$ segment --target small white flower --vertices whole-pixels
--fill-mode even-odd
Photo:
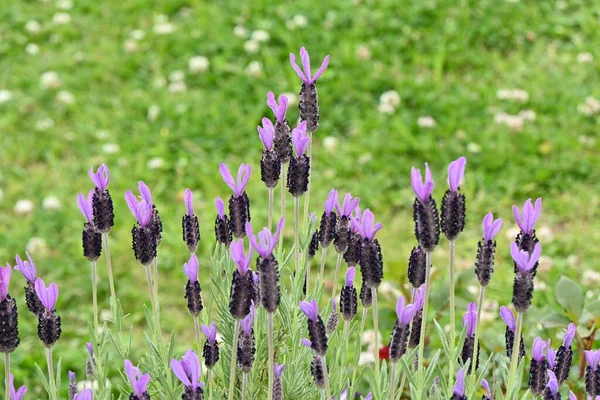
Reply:
[[[359,60],[368,60],[372,57],[371,52],[369,48],[365,45],[361,45],[357,48],[356,55]]]
[[[252,54],[259,52],[260,44],[257,40],[250,39],[244,43],[244,49],[247,53]]]
[[[435,126],[436,124],[435,120],[430,116],[422,116],[418,118],[417,125],[421,128],[431,128]]]
[[[160,35],[168,35],[174,32],[175,30],[175,25],[169,22],[162,22],[154,25],[153,30],[155,34]]]
[[[181,82],[185,80],[185,74],[183,71],[179,70],[172,71],[169,75],[168,79],[172,82]]]
[[[57,73],[53,71],[49,71],[42,74],[40,82],[43,89],[54,89],[59,87],[63,84],[62,83]]]
[[[267,42],[270,40],[270,36],[268,32],[264,30],[257,30],[252,32],[251,36],[251,40],[253,40],[259,42]]]
[[[5,90],[0,90],[0,104],[6,103],[12,100],[13,99],[13,95],[11,91]]]
[[[85,57],[83,52],[79,51],[78,51],[73,54],[72,58],[74,62],[78,63],[83,61]]]
[[[396,108],[392,105],[388,103],[380,103],[378,106],[378,111],[383,114],[392,114],[395,112]]]
[[[38,21],[34,20],[29,20],[25,25],[25,29],[28,33],[33,34],[37,34],[41,32],[42,28],[41,24]]]
[[[61,203],[59,199],[55,196],[49,196],[45,198],[44,198],[42,202],[42,207],[47,210],[59,210],[61,207]]]
[[[364,366],[368,365],[373,364],[375,363],[375,359],[372,351],[370,352],[361,352],[359,358],[358,365],[360,366]]]
[[[507,239],[512,240],[514,240],[516,236],[520,233],[520,228],[514,226],[506,230],[505,234]]]
[[[54,121],[50,118],[44,118],[46,119],[39,120],[36,124],[36,129],[40,131],[44,131],[52,128],[53,126],[54,128]]]
[[[168,91],[173,94],[185,92],[187,89],[185,82],[181,81],[175,81],[170,83],[168,87]]]
[[[521,110],[518,115],[526,121],[535,121],[536,117],[536,113],[532,110]]]
[[[472,295],[474,296],[478,295],[480,288],[480,287],[475,285],[471,285],[467,287],[468,292]]]
[[[308,21],[306,17],[305,16],[300,14],[296,14],[293,18],[293,22],[296,27],[304,28],[305,27],[308,25]]]
[[[85,389],[90,389],[97,390],[99,385],[97,380],[91,381],[87,380],[84,380],[77,382],[77,387],[78,391],[82,391]],[[112,318],[112,313],[111,316]]]
[[[251,76],[254,77],[258,77],[262,76],[262,64],[258,61],[251,61],[246,68],[246,73]]]
[[[147,112],[147,119],[152,122],[154,122],[160,114],[161,110],[159,106],[155,104],[150,106]]]
[[[59,0],[57,3],[57,8],[64,10],[68,10],[72,9],[73,5],[73,2],[70,0]]]
[[[497,98],[500,100],[512,100],[524,103],[528,101],[529,95],[527,91],[522,89],[499,89],[496,94]]]
[[[140,29],[135,30],[131,31],[129,35],[131,39],[138,41],[142,40],[145,36],[145,31]]]
[[[588,269],[583,272],[583,279],[587,284],[592,285],[596,285],[600,283],[600,272],[594,270]]]
[[[397,91],[393,90],[390,90],[383,92],[379,98],[380,104],[386,104],[390,105],[395,108],[400,104],[401,100],[400,96]]]
[[[103,145],[102,149],[104,153],[109,154],[114,154],[119,152],[120,150],[120,148],[118,144],[114,143],[107,143]]]
[[[481,152],[481,147],[477,144],[472,142],[467,144],[467,150],[472,153],[477,154]]]
[[[374,344],[375,336],[374,330],[370,329],[371,330],[366,330],[363,332],[362,339],[362,344],[365,345],[365,344],[371,349],[373,349]],[[378,332],[378,343],[382,343],[382,339],[381,332]]]
[[[38,45],[34,43],[28,43],[26,47],[25,48],[26,53],[30,55],[36,55],[39,53],[40,49]]]
[[[508,115],[505,121],[505,124],[512,130],[517,132],[521,131],[524,125],[524,118],[520,116],[518,116]]]
[[[372,161],[373,157],[371,153],[364,153],[359,156],[357,160],[359,164],[363,165],[368,163],[368,162]]]
[[[286,92],[281,94],[285,96],[288,98],[288,109],[290,109],[290,108],[298,105],[298,95],[295,93],[290,92]]]
[[[566,262],[567,266],[571,267],[575,267],[578,266],[580,261],[578,256],[574,255],[569,255],[566,260]]]
[[[152,158],[148,161],[147,166],[150,169],[158,169],[163,167],[165,163],[163,159],[159,157],[156,157]]]
[[[240,25],[236,25],[234,28],[233,32],[236,37],[243,39],[243,38],[247,38],[249,33],[247,29],[244,26]]]
[[[335,151],[337,147],[338,143],[338,139],[332,136],[328,136],[323,139],[323,146],[327,151],[331,153]]]
[[[177,167],[179,168],[183,168],[187,166],[188,164],[188,160],[185,158],[179,158],[176,164]]]
[[[34,208],[34,205],[32,201],[28,199],[23,199],[17,201],[14,207],[14,212],[18,215],[24,215],[28,214],[32,212]]]
[[[205,72],[209,69],[210,63],[207,57],[201,56],[193,56],[188,62],[188,68],[191,74],[199,74]]]
[[[577,55],[577,62],[581,64],[593,62],[594,58],[592,54],[588,52],[584,52],[586,53],[581,53]]]
[[[596,142],[596,139],[590,136],[586,135],[582,135],[578,137],[578,141],[583,145],[588,146],[594,146]]]
[[[548,271],[552,268],[553,262],[551,258],[547,256],[542,255],[539,259],[539,270],[542,271]]]
[[[540,229],[536,229],[536,235],[542,243],[547,243],[553,241],[554,237],[554,235],[552,229],[548,226],[542,226],[538,228]]]
[[[63,90],[59,91],[56,97],[56,100],[60,103],[66,105],[71,105],[75,103],[75,96],[71,93],[67,91]]]
[[[599,113],[600,111],[600,102],[596,99],[594,97],[588,96],[586,99],[584,104],[582,104],[578,105],[578,112],[579,112],[587,116],[592,116]]]
[[[31,237],[26,245],[26,250],[35,256],[39,256],[43,257],[49,253],[49,249],[47,243],[45,239],[40,237]]]
[[[132,39],[128,39],[123,43],[123,47],[124,51],[131,54],[136,52],[138,49],[138,42]]]
[[[100,140],[105,140],[109,138],[110,136],[110,132],[106,130],[98,130],[96,133],[96,137]]]
[[[157,76],[159,77],[154,78],[152,82],[153,87],[156,88],[163,88],[165,87],[167,83],[167,79],[166,78],[162,76]]]
[[[183,114],[187,112],[188,110],[188,105],[184,103],[180,103],[175,106],[175,112],[179,114]]]
[[[71,22],[71,15],[68,13],[64,12],[60,12],[53,15],[53,22],[56,24],[61,24],[59,25],[67,24]]]

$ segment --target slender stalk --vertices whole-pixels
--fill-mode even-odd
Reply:
[[[274,346],[273,323],[273,313],[267,313],[267,324],[268,346],[268,385],[268,400],[272,400],[273,396],[274,370]]]
[[[114,282],[110,252],[108,233],[103,233],[102,236],[104,240],[104,250],[106,258],[107,268],[110,288],[111,296],[116,300],[116,294]]]
[[[156,302],[158,302],[158,266],[157,255],[153,260],[153,280],[154,298]],[[157,313],[158,311],[159,314],[160,310],[157,303]]]
[[[521,336],[523,317],[523,313],[517,313],[517,318],[516,323],[515,334],[512,353],[510,370],[509,377],[507,384],[507,399],[510,400],[512,397],[512,393],[514,389],[515,380],[519,362],[519,352],[521,340]]]
[[[322,280],[322,279],[324,275],[324,271],[326,256],[328,247],[326,247],[322,249],[322,253],[321,264],[320,268],[319,281]]]
[[[212,369],[208,369],[207,378],[207,387],[208,385],[207,394],[207,399],[212,399]]]
[[[9,352],[5,352],[5,399],[10,399],[10,354]]]
[[[96,265],[96,261],[91,261],[91,269],[92,291],[93,302],[94,322],[94,330],[97,334],[99,327],[99,315],[98,311],[97,288],[97,282]]]
[[[230,372],[229,395],[228,399],[233,400],[235,397],[234,393],[236,376],[237,350],[238,346],[240,326],[240,322],[237,320],[235,320],[234,333],[232,344],[232,352]]]
[[[308,256],[306,257],[305,257],[306,277],[306,293],[310,293],[310,272],[312,261]]]
[[[308,211],[310,198],[311,186],[311,180],[312,182],[311,175],[309,172],[307,191],[304,198],[304,216],[308,216]],[[312,157],[312,132],[308,130],[307,134],[309,141],[307,151],[307,155],[310,161],[311,167],[312,170],[314,167]]]
[[[285,217],[286,205],[286,184],[285,186],[284,181],[286,178],[285,173],[286,169],[286,165],[285,164],[281,164],[281,177],[282,181],[281,186],[281,202],[280,200],[281,212],[280,210],[281,217]],[[283,235],[280,235],[279,240],[278,248],[278,252],[281,253],[283,240]]]
[[[368,313],[368,308],[363,306],[363,310],[360,328],[359,335],[358,339],[360,344],[359,349],[359,351],[362,350],[362,338],[364,331],[365,326]],[[351,382],[350,380],[351,388],[351,395],[354,394],[356,387],[356,376],[358,369],[356,365],[355,365],[353,370],[352,377]]]
[[[474,347],[471,365],[471,372],[473,376],[473,379],[476,379],[477,373],[477,356],[479,349],[479,331],[480,327],[481,315],[483,304],[484,299],[485,287],[480,285],[480,290],[478,303],[477,316],[475,331],[474,343]]]
[[[380,382],[379,359],[379,339],[378,314],[377,291],[377,287],[371,288],[372,294],[373,315],[374,335],[374,355],[375,369],[374,369],[377,386]]]
[[[198,354],[202,354],[200,327],[199,316],[194,316],[195,340],[196,339],[197,344]],[[199,368],[200,376],[202,376],[202,363],[199,363]]]
[[[242,392],[242,400],[246,400],[247,382],[247,373],[244,373],[243,375]]]
[[[406,372],[403,372],[399,391],[398,392],[397,398],[398,400],[401,398],[406,379]]]
[[[272,229],[273,213],[274,193],[274,188],[269,188],[269,200],[268,219],[268,228],[270,232]]]
[[[390,386],[389,393],[389,398],[390,400],[394,400],[395,395],[396,379],[396,374],[397,362],[393,362],[391,368]]]
[[[426,284],[424,302],[422,314],[422,320],[420,336],[418,355],[418,363],[417,374],[419,381],[419,386],[417,394],[418,398],[421,399],[423,386],[426,383],[421,381],[424,376],[423,371],[423,363],[425,339],[426,332],[428,308],[430,291],[431,269],[431,252],[426,252],[426,279],[425,286]]]
[[[48,372],[48,376],[50,388],[50,392],[49,394],[51,400],[58,400],[59,398],[57,392],[56,385],[56,381],[54,375],[54,371],[52,355],[52,348],[45,348],[47,364]]]
[[[294,224],[295,244],[294,248],[295,252],[295,261],[294,265],[295,267],[294,271],[296,274],[299,270],[299,259],[300,255],[299,240],[299,198],[294,196]]]
[[[344,332],[343,330],[344,344],[345,342],[347,347],[348,345],[349,337],[349,333],[350,321],[345,320],[344,323]]]
[[[331,297],[333,298],[335,295],[336,288],[341,264],[343,253],[338,253],[336,262],[336,266],[334,276],[332,291]]]
[[[145,267],[149,295],[152,307],[155,324],[155,332],[156,336],[160,343],[162,343],[162,337],[160,325],[160,319],[158,314],[156,301],[154,297],[154,291],[152,281],[152,275],[149,264],[143,267]]]
[[[331,392],[327,365],[325,356],[320,356],[324,371],[325,385],[325,389],[326,399],[330,399],[331,397]]]
[[[450,266],[450,291],[449,295],[450,307],[451,339],[452,348],[454,348],[456,344],[456,329],[455,325],[456,321],[455,310],[455,240],[449,240]]]

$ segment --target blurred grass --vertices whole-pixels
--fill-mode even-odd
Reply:
[[[436,196],[442,198],[447,163],[463,154],[469,159],[464,190],[468,198],[468,226],[458,245],[458,263],[464,273],[459,282],[459,308],[475,298],[467,289],[475,283],[471,268],[480,232],[479,221],[490,210],[506,220],[498,245],[498,269],[488,293],[499,305],[510,303],[507,229],[513,226],[511,206],[531,197],[543,196],[544,252],[553,266],[538,276],[548,289],[536,291],[530,323],[558,307],[551,292],[562,274],[581,282],[585,270],[598,270],[600,227],[598,117],[582,115],[576,109],[589,96],[599,96],[598,60],[579,64],[576,56],[599,48],[598,1],[410,1],[272,2],[130,1],[75,1],[70,10],[59,10],[60,2],[6,0],[0,7],[0,89],[12,92],[13,99],[0,105],[0,260],[12,262],[35,236],[47,244],[31,250],[40,274],[62,288],[58,305],[66,331],[55,352],[64,358],[64,368],[80,371],[90,314],[89,266],[80,251],[81,217],[75,203],[76,193],[89,190],[88,167],[105,162],[111,169],[110,189],[115,201],[116,225],[110,237],[118,291],[134,325],[143,322],[141,307],[146,297],[143,272],[130,251],[130,229],[133,221],[121,196],[141,179],[151,187],[166,230],[159,252],[164,326],[190,339],[194,332],[185,307],[181,266],[188,256],[179,234],[183,192],[189,186],[195,193],[203,238],[199,251],[203,265],[209,265],[215,195],[230,195],[217,172],[218,162],[253,164],[254,174],[249,189],[255,226],[266,222],[266,191],[257,176],[261,146],[254,128],[263,116],[272,116],[265,104],[267,91],[298,93],[299,81],[290,67],[287,54],[305,44],[316,64],[327,54],[332,55],[329,68],[318,82],[323,124],[315,134],[312,209],[318,211],[331,186],[361,196],[361,206],[372,208],[385,226],[380,234],[386,262],[385,275],[395,286],[405,280],[406,261],[413,243],[411,212],[413,194],[409,185],[409,168],[429,161],[437,181]],[[33,362],[44,364],[33,320],[20,300],[22,345],[12,358],[17,380],[33,381]],[[446,246],[444,241],[435,256],[434,307],[444,315]],[[245,40],[234,36],[234,26],[266,30],[271,37],[254,55],[244,51]],[[515,113],[532,109],[537,116],[518,132],[493,121],[498,112]],[[395,89],[403,99],[393,115],[378,113],[379,95]],[[498,89],[523,89],[530,95],[524,103],[497,99]],[[210,59],[210,70],[197,75],[188,72],[188,60],[198,54]],[[168,74],[184,70],[186,91],[169,93]],[[55,70],[63,84],[57,89],[42,89],[40,75]],[[165,36],[154,33],[157,15],[166,15],[176,30]],[[19,199],[33,200],[34,211],[20,216],[13,209]],[[146,32],[132,53],[124,48],[134,29]],[[483,333],[488,348],[502,345],[501,336],[490,329]],[[60,210],[43,209],[42,200],[55,195],[63,205]],[[55,100],[59,90],[71,92],[77,101],[70,106]],[[432,116],[437,124],[428,130],[417,126],[419,116]],[[391,306],[381,323],[387,336],[394,319]],[[246,69],[253,60],[261,63],[262,74],[250,77]],[[41,23],[41,32],[32,35],[24,27],[30,19]],[[288,27],[296,14],[306,16],[307,27]],[[70,13],[71,22],[63,25],[52,21],[56,13]],[[101,280],[102,306],[107,307],[108,283]],[[39,46],[39,55],[30,55],[24,50],[30,42]],[[154,157],[164,160],[160,168],[150,169],[147,162]],[[11,290],[19,299],[20,276],[15,275]],[[157,119],[147,118],[150,106],[160,107]],[[361,47],[369,48],[370,59],[358,57]],[[117,153],[106,153],[106,144],[118,144]],[[287,116],[293,121],[298,113],[292,107]],[[586,281],[587,290],[598,282]]]

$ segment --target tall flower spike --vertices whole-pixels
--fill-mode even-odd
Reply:
[[[316,85],[317,80],[328,66],[330,56],[326,56],[320,68],[314,76],[311,76],[309,55],[303,46],[300,51],[304,72],[302,72],[296,63],[295,55],[290,53],[290,61],[293,68],[303,82],[300,92],[299,99],[299,103],[298,107],[300,112],[300,120],[308,122],[308,130],[313,133],[319,126],[319,110],[318,97]]]
[[[304,120],[292,132],[292,142],[296,153],[296,157],[291,157],[287,178],[287,183],[288,191],[295,197],[299,197],[307,191],[310,172],[310,158],[304,153],[311,139],[306,134],[306,128],[307,124]]]
[[[268,94],[267,104],[271,109],[275,115],[276,121],[282,124],[285,123],[285,119],[288,105],[288,100],[287,96],[283,95],[279,95],[279,104],[276,100],[273,92],[269,91]]]
[[[92,181],[96,187],[92,197],[93,221],[96,228],[103,233],[108,233],[114,225],[114,212],[112,199],[107,188],[110,178],[110,173],[108,167],[102,163],[95,174],[92,166],[88,173]]]
[[[285,364],[280,364],[274,363],[274,372],[273,395],[273,400],[283,400],[283,395],[282,374],[284,370]]]
[[[338,319],[337,306],[334,298],[331,298],[331,302],[332,306],[330,314],[327,320],[326,327],[326,333],[329,335],[335,331],[337,327],[338,321]]]
[[[354,281],[356,273],[355,267],[349,267],[346,274],[345,280],[345,284],[342,288],[340,295],[340,310],[345,321],[349,321],[353,319],[357,312],[357,292],[354,286]]]
[[[257,128],[261,140],[265,148],[262,153],[260,165],[261,179],[269,189],[277,186],[281,172],[281,161],[274,147],[275,133],[275,129],[271,121],[267,118],[263,118],[262,121],[263,127],[259,126]]]
[[[301,311],[306,315],[308,319],[307,323],[311,346],[312,350],[318,355],[323,357],[327,354],[328,342],[325,327],[323,322],[318,313],[318,307],[315,299],[312,299],[310,302],[302,301],[299,305]]]
[[[185,289],[185,297],[187,301],[188,310],[191,315],[197,316],[204,309],[201,294],[201,287],[198,278],[198,272],[199,264],[198,259],[195,254],[192,254],[188,262],[183,265],[184,272],[188,278]]]
[[[381,284],[383,277],[383,259],[380,246],[378,240],[374,237],[377,232],[383,226],[379,223],[375,224],[373,214],[368,208],[362,212],[362,219],[360,228],[362,239],[360,254],[360,267],[364,285],[369,288],[376,288]],[[361,288],[361,299],[363,297]]]
[[[225,213],[224,203],[222,199],[217,195],[215,202],[217,212],[217,216],[215,220],[215,236],[218,243],[228,248],[232,240],[232,236],[231,225],[228,217]]]
[[[156,256],[158,243],[160,235],[160,229],[158,224],[152,222],[153,218],[153,208],[148,191],[144,194],[139,202],[131,191],[126,191],[125,198],[128,206],[136,219],[138,224],[133,227],[132,232],[132,246],[136,259],[143,265],[149,265]]]
[[[82,233],[82,243],[84,256],[90,261],[95,261],[100,258],[102,246],[102,238],[101,233],[94,224],[93,200],[94,196],[94,190],[90,190],[87,197],[80,193],[77,199],[78,207],[86,219]]]
[[[257,268],[259,276],[258,289],[261,305],[270,313],[275,312],[280,302],[279,269],[278,263],[272,253],[284,226],[284,218],[282,217],[278,222],[276,231],[274,235],[266,228],[258,233],[259,242],[253,232],[250,224],[246,223],[246,232],[253,248],[256,249],[260,256],[257,261]]]
[[[302,62],[303,72],[300,68],[296,63],[296,56],[292,53],[290,53],[290,62],[294,70],[306,86],[307,85],[311,85],[315,83],[322,74],[327,67],[330,59],[329,54],[325,57],[319,69],[315,74],[316,75],[311,76],[310,59],[309,55],[305,48],[301,47],[300,51],[300,55]]]
[[[412,249],[408,264],[408,279],[411,284],[413,288],[418,288],[425,283],[426,273],[426,253],[419,244]]]
[[[483,239],[478,242],[478,248],[475,265],[475,273],[480,283],[480,285],[484,287],[488,285],[494,270],[494,264],[496,244],[494,240],[502,226],[502,219],[494,220],[491,211],[483,219],[482,223],[483,229]]]
[[[396,307],[397,321],[391,335],[389,349],[389,357],[391,362],[394,363],[398,362],[402,356],[406,353],[410,332],[409,325],[418,310],[414,304],[405,305],[405,300],[403,296],[399,296]]]
[[[600,375],[599,371],[600,357],[600,350],[585,350],[585,356],[587,364],[585,377],[586,389],[588,396],[600,396]]]
[[[17,390],[15,390],[14,381],[14,376],[11,372],[9,376],[10,388],[10,400],[21,400],[26,392],[28,391],[27,387],[23,385]]]
[[[576,326],[574,323],[570,323],[567,329],[565,329],[565,333],[563,343],[559,348],[556,354],[556,362],[553,370],[557,376],[558,382],[561,385],[568,379],[573,359],[573,351],[571,348],[571,344],[576,334]]]
[[[338,198],[338,191],[332,188],[330,191],[324,204],[324,213],[322,214],[319,228],[320,232],[320,243],[323,248],[327,248],[337,237],[337,215],[333,211],[336,206],[337,208]]]
[[[466,214],[466,200],[465,195],[459,192],[459,185],[463,179],[466,163],[466,157],[461,157],[449,164],[448,171],[448,176],[449,188],[444,194],[441,205],[441,228],[447,239],[452,240],[456,239],[464,229]]]
[[[503,306],[500,309],[500,315],[503,320],[507,326],[505,332],[505,343],[507,355],[510,359],[511,357],[514,344],[516,324],[515,319],[513,312],[507,307]],[[524,341],[521,334],[520,346],[519,351],[519,361],[525,354],[525,350]]]
[[[461,357],[464,365],[470,358],[471,362],[468,368],[469,373],[473,368],[477,370],[479,362],[479,354],[480,350],[479,347],[477,353],[474,357],[475,341],[475,332],[477,324],[477,304],[474,302],[470,302],[467,307],[467,312],[463,315],[462,322],[463,325],[466,329],[466,336],[461,353]]]
[[[342,206],[341,208],[337,203],[336,207],[339,216],[336,230],[337,235],[334,242],[336,252],[340,254],[345,254],[350,246],[354,235],[351,229],[351,222],[352,214],[357,207],[359,202],[359,198],[353,198],[351,194],[347,193],[344,198]]]
[[[249,246],[248,255],[244,251],[243,239],[239,239],[231,244],[231,258],[237,264],[237,268],[234,272],[232,279],[229,307],[230,313],[237,319],[244,319],[250,312],[251,301],[255,299],[255,285],[253,277],[253,273],[249,268],[252,256],[252,247]]]
[[[256,350],[253,326],[255,318],[255,309],[254,304],[252,301],[250,312],[244,319],[240,321],[242,331],[239,337],[237,353],[237,363],[240,369],[244,373],[248,373],[251,371],[255,358],[254,358]]]
[[[541,253],[541,244],[537,242],[531,254],[524,250],[520,250],[517,244],[513,242],[511,245],[511,255],[517,268],[517,272],[514,279],[513,290],[513,303],[517,312],[523,313],[526,312],[531,304],[531,300],[533,295],[533,272]]]
[[[415,236],[422,248],[427,252],[431,252],[439,242],[440,226],[439,216],[436,203],[431,195],[434,188],[434,184],[428,164],[426,162],[425,166],[426,174],[423,182],[420,170],[413,167],[411,171],[411,184],[416,195],[416,198],[413,204],[413,217],[415,224]]]
[[[124,362],[125,372],[131,384],[134,393],[133,400],[149,400],[149,396],[147,392],[147,387],[149,383],[150,379],[150,375],[148,373],[142,374],[140,370],[132,364],[131,360],[125,360]]]
[[[422,204],[426,204],[431,196],[432,193],[435,186],[428,163],[425,163],[426,177],[424,182],[421,175],[421,171],[412,166],[411,173],[411,185],[414,191],[416,196]]]
[[[535,394],[540,395],[544,393],[548,379],[547,370],[548,372],[548,361],[544,352],[547,348],[547,342],[543,341],[538,336],[534,341],[532,351],[532,357],[529,374],[529,386],[531,391]]]
[[[229,213],[231,230],[234,236],[241,238],[245,236],[245,231],[244,224],[251,220],[250,211],[250,202],[245,190],[250,177],[251,169],[250,165],[241,164],[238,170],[237,181],[234,180],[227,166],[222,162],[219,167],[219,171],[227,185],[233,190],[233,194],[230,198],[229,203]]]
[[[18,324],[18,312],[16,300],[9,295],[8,292],[12,271],[11,265],[7,263],[5,267],[0,267],[0,352],[7,353],[13,352],[20,344]]]
[[[62,332],[61,325],[61,318],[56,314],[55,307],[59,292],[55,283],[51,283],[49,287],[47,287],[42,279],[37,278],[34,285],[36,294],[45,309],[38,316],[38,335],[43,344],[48,348],[50,348],[57,342],[60,337]]]
[[[535,207],[532,203],[531,199],[529,199],[525,202],[521,211],[520,212],[516,205],[513,206],[513,213],[516,221],[522,232],[526,234],[531,234],[533,231],[536,223],[541,213],[542,207],[542,199],[538,198],[535,202]]]
[[[197,216],[194,214],[193,199],[192,191],[189,188],[185,190],[184,196],[184,200],[186,208],[186,214],[182,218],[182,229],[183,239],[190,253],[194,253],[197,249],[200,238],[199,224]]]
[[[44,311],[44,307],[35,293],[35,289],[34,285],[36,278],[36,270],[34,262],[29,254],[26,252],[29,261],[23,261],[19,255],[16,256],[16,261],[17,265],[14,269],[20,271],[27,281],[27,285],[25,288],[26,303],[29,310],[37,317],[40,313]]]
[[[74,400],[76,395],[78,394],[77,383],[76,375],[74,371],[69,371],[68,374],[69,383],[68,392],[69,398],[70,400]]]
[[[104,192],[109,184],[110,176],[110,172],[108,168],[104,163],[96,170],[98,171],[94,172],[93,167],[90,167],[88,174],[90,178],[100,193]]]

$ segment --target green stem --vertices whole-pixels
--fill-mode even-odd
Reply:
[[[334,276],[332,291],[331,297],[334,298],[339,274],[343,253],[338,253],[336,262],[336,266]]]
[[[477,373],[477,356],[479,349],[479,331],[480,327],[481,315],[483,304],[484,299],[485,287],[480,285],[480,289],[478,302],[477,317],[475,330],[474,343],[474,348],[472,357],[471,368],[471,372],[474,380],[476,379]],[[475,384],[478,382],[474,382],[474,386]]]
[[[363,306],[363,310],[360,328],[358,340],[360,344],[359,349],[359,353],[362,349],[362,338],[364,331],[365,326],[368,313],[368,308]],[[357,365],[354,365],[351,382],[350,381],[351,388],[351,392],[349,393],[351,396],[354,395],[355,390],[357,385],[356,384],[356,375],[358,371],[358,369]]]
[[[331,397],[331,392],[327,365],[325,356],[320,356],[323,367],[324,372],[325,384],[325,389],[326,399],[330,399]]]
[[[310,173],[309,172],[307,190],[304,199],[304,216],[306,217],[308,214],[309,205],[311,188],[311,183],[312,179],[311,178],[312,174]],[[310,166],[312,170],[314,168],[314,164],[312,158],[312,132],[308,131],[307,133],[309,140],[307,152],[307,155],[310,161]]]
[[[160,344],[162,344],[162,335],[160,325],[160,319],[158,313],[156,301],[154,297],[154,291],[152,281],[152,274],[149,265],[144,265],[145,269],[148,287],[149,295],[152,307],[152,310],[155,322],[155,333],[156,337]]]
[[[295,244],[294,248],[295,252],[294,273],[299,273],[299,260],[300,256],[299,239],[299,198],[294,196],[294,230]]]
[[[236,377],[237,350],[238,346],[240,326],[240,322],[236,319],[234,323],[235,324],[234,328],[234,332],[232,340],[232,351],[230,371],[229,395],[228,399],[233,400],[235,397],[234,393]]]
[[[272,231],[273,212],[274,194],[274,188],[269,188],[269,200],[268,219],[268,227],[269,231]]]
[[[327,251],[328,247],[326,247],[322,249],[322,253],[320,269],[320,273],[318,279],[320,282],[323,278],[324,274],[324,270],[326,258]]]
[[[155,256],[153,262],[153,280],[154,298],[157,303],[157,315],[160,316],[160,309],[158,306],[158,265],[157,256]]]
[[[397,362],[393,362],[392,365],[391,370],[390,385],[389,394],[389,398],[390,400],[394,400],[395,391],[396,383],[396,374]]]
[[[374,368],[376,382],[379,388],[380,381],[379,360],[379,341],[378,312],[377,291],[377,287],[371,288],[372,294],[373,315],[374,335],[374,354],[375,370]]]
[[[268,346],[268,385],[268,400],[272,400],[273,396],[274,366],[274,344],[273,321],[273,313],[267,313],[267,324]]]
[[[286,205],[286,184],[285,186],[284,181],[286,178],[285,173],[286,169],[286,165],[285,164],[281,164],[281,181],[282,179],[281,188],[281,202],[280,200],[281,212],[280,210],[281,217],[285,217]],[[281,253],[282,249],[283,239],[283,235],[280,235],[279,240],[278,248],[278,252]]]
[[[512,397],[512,393],[514,390],[514,388],[519,361],[519,352],[521,340],[521,336],[523,317],[523,313],[517,313],[517,318],[516,323],[515,334],[512,352],[511,363],[509,377],[507,384],[507,399],[510,400]]]
[[[455,348],[456,336],[456,329],[455,325],[456,321],[455,310],[455,240],[449,240],[450,266],[450,291],[449,295],[450,307],[451,341],[452,347]]]
[[[244,373],[243,375],[242,392],[242,400],[246,400],[247,382],[247,373]]]
[[[312,261],[312,259],[307,255],[305,258],[306,278],[306,293],[309,294],[310,292],[310,272]]]
[[[91,269],[92,291],[93,302],[94,324],[94,330],[96,334],[98,333],[99,325],[98,301],[97,298],[97,282],[96,265],[96,261],[91,261]]]
[[[418,366],[417,370],[418,384],[417,399],[421,400],[425,383],[422,381],[424,377],[423,368],[423,363],[425,339],[426,332],[428,308],[430,291],[431,269],[431,252],[427,251],[426,254],[426,275],[424,303],[422,314],[422,319],[418,355]]]
[[[9,399],[10,397],[10,354],[9,352],[5,352],[5,399]]]
[[[111,296],[116,302],[116,294],[114,282],[110,252],[108,233],[103,233],[104,244],[104,248],[106,259],[108,275],[110,288]]]
[[[199,316],[194,316],[195,340],[196,339],[197,344],[198,354],[202,354],[201,339],[200,330]],[[200,361],[199,366],[199,373],[201,377],[202,375],[202,364]]]
[[[397,398],[398,400],[401,398],[406,379],[406,372],[403,372],[402,375],[401,383],[400,385],[400,389],[399,389]]]
[[[207,394],[207,399],[212,399],[212,369],[208,369],[207,378],[207,387],[208,385]]]
[[[50,388],[50,399],[55,400],[59,399],[57,392],[56,385],[56,381],[54,375],[53,361],[52,354],[52,348],[45,348],[47,363],[48,372],[48,376]]]

